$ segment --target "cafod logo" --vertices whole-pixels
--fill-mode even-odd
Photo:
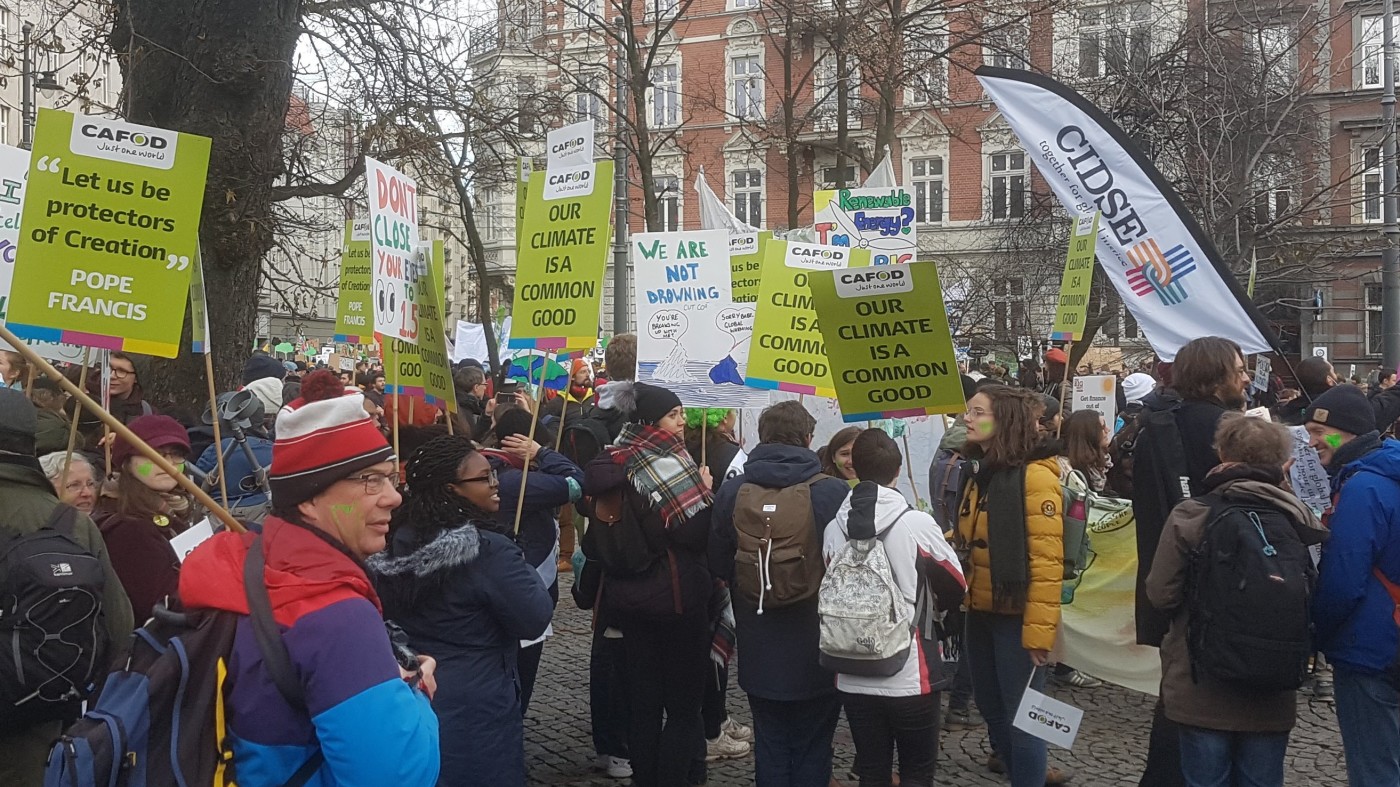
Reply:
[[[76,154],[125,163],[166,170],[173,168],[178,139],[177,133],[138,125],[82,116],[74,116],[70,144],[71,151]]]
[[[841,270],[834,273],[837,296],[844,298],[863,297],[913,291],[912,277],[907,269],[900,266],[885,266],[872,269]]]

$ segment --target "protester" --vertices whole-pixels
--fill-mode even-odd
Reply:
[[[85,515],[91,515],[94,509],[97,497],[97,474],[92,465],[85,455],[79,452],[56,451],[43,455],[39,460],[43,472],[61,501],[76,508]],[[67,469],[65,476],[65,464]]]
[[[364,560],[384,549],[391,516],[400,503],[392,450],[365,412],[361,394],[350,394],[327,369],[306,376],[302,398],[291,402],[279,418],[271,476],[275,508],[261,534],[273,614],[305,694],[306,710],[293,709],[275,687],[263,663],[246,611],[243,564],[253,539],[252,534],[218,533],[188,555],[179,590],[186,607],[222,609],[240,614],[224,691],[227,734],[240,784],[283,784],[319,750],[325,760],[308,783],[427,787],[437,782],[439,771],[438,721],[426,696],[409,685],[410,680],[432,693],[435,664],[430,656],[419,654],[417,671],[408,671],[397,664]]]
[[[242,378],[243,387],[255,395],[262,404],[265,414],[275,414],[283,407],[282,391],[286,370],[282,363],[268,355],[254,354],[245,362]]]
[[[32,404],[17,390],[0,390],[0,520],[12,537],[26,537],[50,525],[61,504],[34,455],[37,415]],[[116,657],[124,650],[134,627],[132,609],[108,555],[100,533],[85,513],[78,513],[64,533],[77,547],[100,563],[103,577],[101,641],[96,644],[107,656]],[[65,721],[58,717],[15,728],[9,727],[0,731],[0,784],[24,787],[42,784],[45,765],[52,745],[62,732]]]
[[[1394,512],[1400,497],[1400,442],[1382,439],[1362,391],[1352,385],[1339,385],[1319,396],[1305,411],[1310,441],[1331,477],[1335,503],[1327,522],[1332,535],[1323,552],[1313,609],[1315,639],[1334,671],[1335,703],[1351,787],[1400,784],[1400,695],[1394,678],[1399,672],[1400,633],[1395,626],[1395,613],[1400,604],[1400,520]]]
[[[268,498],[260,476],[271,464],[274,445],[265,425],[271,421],[265,415],[261,397],[256,397],[248,405],[246,412],[247,424],[243,426],[245,451],[231,430],[231,424],[224,422],[221,433],[222,441],[217,447],[211,442],[203,451],[195,462],[197,468],[206,475],[218,471],[220,453],[224,456],[223,468],[225,475],[224,484],[211,485],[210,489],[227,490],[231,507],[242,509],[238,515],[251,516],[260,522],[262,517],[245,511],[268,504]],[[241,394],[225,394],[217,397],[221,410],[229,398]],[[205,420],[212,424],[213,415],[206,412]]]
[[[768,496],[794,489],[800,499],[805,486],[806,506],[798,503],[773,530],[798,543],[819,547],[825,530],[851,489],[843,480],[825,476],[810,446],[816,421],[798,401],[786,401],[765,408],[758,421],[759,443],[745,463],[743,473],[727,482],[716,496],[709,549],[712,569],[730,588],[737,633],[744,654],[738,665],[738,685],[747,694],[754,723],[755,782],[761,787],[827,787],[832,775],[832,740],[841,707],[831,673],[819,665],[817,600],[814,587],[806,597],[784,605],[767,604],[761,616],[753,596],[757,591],[758,573],[748,576],[746,586],[736,575],[736,514],[761,519]],[[817,549],[802,552],[812,576],[819,576],[823,566]],[[757,565],[757,555],[748,555],[751,566]],[[737,511],[742,498],[746,512]]]
[[[138,621],[146,621],[156,604],[176,593],[179,581],[180,562],[169,540],[188,528],[189,499],[180,489],[176,478],[169,475],[126,440],[118,438],[112,450],[112,460],[117,479],[113,497],[103,496],[97,501],[94,518],[101,531],[113,564],[129,597]],[[128,425],[132,432],[181,471],[190,448],[186,429],[169,416],[149,415],[134,420]]]
[[[0,387],[15,390],[23,390],[29,371],[29,365],[21,353],[10,350],[0,350]]]
[[[1147,373],[1135,372],[1125,379],[1121,388],[1124,395],[1124,405],[1119,414],[1119,426],[1112,436],[1109,450],[1110,466],[1107,472],[1107,484],[1120,497],[1130,499],[1134,496],[1133,477],[1133,453],[1140,427],[1138,420],[1149,400],[1153,400],[1156,381]]]
[[[1044,356],[1045,362],[1043,375],[1034,390],[1058,401],[1064,401],[1064,385],[1071,377],[1066,376],[1068,357],[1063,349],[1052,347],[1045,352]]]
[[[700,783],[690,771],[703,744],[701,710],[711,637],[706,615],[712,583],[704,559],[711,516],[710,471],[697,467],[683,446],[684,410],[676,394],[656,385],[634,383],[635,413],[613,446],[586,467],[585,489],[594,502],[590,518],[596,521],[610,511],[621,512],[605,538],[598,523],[585,534],[584,554],[602,564],[604,578],[601,602],[610,619],[617,620],[623,635],[631,702],[628,741],[634,785],[646,787]],[[625,534],[637,534],[629,543],[637,549],[608,549],[608,539]]]
[[[816,453],[822,464],[822,472],[827,475],[844,480],[852,487],[857,483],[857,477],[850,460],[853,442],[862,431],[860,427],[850,426],[837,431],[823,448]]]
[[[1168,517],[1145,588],[1153,605],[1173,617],[1160,651],[1162,667],[1161,694],[1166,717],[1180,726],[1182,774],[1188,787],[1214,787],[1221,784],[1282,785],[1289,732],[1296,722],[1296,690],[1262,690],[1217,678],[1193,660],[1193,646],[1188,644],[1192,625],[1202,625],[1192,614],[1192,598],[1206,590],[1199,587],[1198,554],[1210,528],[1229,526],[1222,518],[1230,506],[1245,506],[1256,519],[1270,511],[1282,516],[1304,546],[1323,542],[1327,534],[1314,514],[1285,487],[1285,467],[1292,459],[1292,438],[1285,428],[1266,420],[1228,413],[1221,420],[1214,442],[1222,462],[1203,479],[1208,494],[1182,501]],[[1259,612],[1280,619],[1295,611],[1284,608],[1290,596],[1281,593],[1259,597],[1273,603]],[[1312,567],[1299,549],[1308,574]]]
[[[560,507],[577,501],[582,497],[583,471],[565,456],[529,438],[532,416],[527,409],[513,408],[500,413],[492,431],[499,449],[487,451],[484,456],[499,479],[501,501],[494,516],[504,528],[515,534],[527,562],[536,569],[551,598],[551,611],[558,598],[558,545],[559,527],[554,514]],[[543,648],[542,640],[522,647],[518,653],[522,712],[528,710]],[[531,467],[527,478],[523,471],[527,462]],[[520,492],[523,480],[525,488],[523,499]]]
[[[687,408],[685,440],[687,449],[695,461],[706,465],[715,481],[715,494],[717,495],[727,480],[742,474],[747,457],[734,433],[734,428],[738,414],[738,410],[715,408]]]
[[[388,550],[369,558],[368,565],[384,605],[385,617],[404,627],[414,651],[436,658],[434,709],[438,716],[442,767],[438,783],[457,785],[524,785],[525,779],[522,688],[517,666],[518,641],[538,638],[549,624],[554,604],[539,575],[512,539],[510,525],[495,518],[501,502],[497,473],[466,437],[442,436],[427,442],[408,461],[404,503],[394,512]]]
[[[595,396],[591,368],[586,360],[578,358],[572,360],[569,385],[565,390],[545,404],[541,412],[541,416],[551,416],[564,424],[571,423],[574,419],[584,417],[595,405]]]
[[[823,553],[829,565],[849,543],[880,539],[899,595],[894,603],[905,608],[899,619],[915,620],[906,657],[897,672],[887,676],[838,673],[836,679],[856,750],[855,770],[862,787],[890,784],[894,753],[898,750],[900,784],[910,787],[932,787],[938,755],[940,691],[945,686],[938,634],[930,624],[936,611],[958,607],[967,589],[957,557],[932,516],[912,508],[895,486],[903,462],[897,443],[880,429],[864,430],[852,443],[851,461],[859,481],[824,532]]]
[[[46,376],[41,376],[34,380],[28,393],[37,410],[38,416],[38,427],[36,433],[36,441],[37,451],[40,455],[53,452],[66,450],[69,440],[71,422],[64,410],[70,395],[56,382]]]
[[[1110,441],[1110,431],[1101,413],[1095,410],[1082,410],[1072,413],[1062,429],[1064,453],[1060,458],[1062,477],[1071,469],[1082,474],[1092,490],[1100,494],[1111,493],[1108,488],[1107,479],[1112,463],[1109,453]]]
[[[597,409],[591,414],[602,422],[611,438],[616,439],[625,424],[632,420],[635,398],[632,392],[632,386],[636,379],[636,363],[637,341],[635,334],[614,335],[605,351],[604,362],[609,375],[609,382],[596,390]]]
[[[119,420],[128,425],[137,418],[156,412],[144,398],[141,377],[148,358],[140,358],[142,368],[138,368],[138,356],[113,351],[109,356],[110,378],[109,382],[110,404],[108,411]],[[88,379],[89,393],[100,396],[102,382],[100,374],[90,374]],[[100,432],[100,423],[94,418]]]
[[[1042,444],[1038,427],[1043,411],[1039,394],[996,385],[979,391],[968,403],[964,418],[968,428],[968,451],[980,462],[960,507],[957,538],[969,551],[969,606],[964,644],[971,667],[975,699],[986,722],[994,751],[1014,787],[1036,787],[1048,783],[1062,783],[1067,777],[1058,769],[1047,769],[1046,742],[1012,726],[1012,717],[1027,686],[1041,691],[1059,623],[1063,559],[1062,495],[1053,444]]]
[[[1244,409],[1250,378],[1240,347],[1228,339],[1207,336],[1191,340],[1178,351],[1170,371],[1172,390],[1144,398],[1145,407],[1138,420],[1140,426],[1132,456],[1133,509],[1136,522],[1138,567],[1134,607],[1137,643],[1159,648],[1170,626],[1171,616],[1157,609],[1146,596],[1145,586],[1168,513],[1182,499],[1206,494],[1205,477],[1219,462],[1212,441],[1222,414]],[[1183,784],[1180,768],[1179,734],[1176,726],[1163,713],[1160,701],[1154,713],[1153,728],[1141,787],[1172,787]]]
[[[462,367],[453,373],[453,378],[458,402],[460,423],[464,423],[466,433],[479,442],[485,439],[491,428],[490,411],[494,409],[494,404],[487,398],[489,389],[484,371],[479,367]]]
[[[1305,423],[1304,411],[1312,400],[1319,396],[1341,381],[1330,362],[1324,356],[1305,356],[1294,369],[1302,395],[1278,407],[1277,418],[1281,423],[1291,426],[1301,425]]]

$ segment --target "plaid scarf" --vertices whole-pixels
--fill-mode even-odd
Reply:
[[[708,507],[713,501],[713,495],[703,484],[697,467],[685,448],[681,437],[650,425],[626,424],[618,437],[613,454],[613,461],[623,466],[629,479],[637,490],[658,510],[667,528],[675,527],[687,518]]]

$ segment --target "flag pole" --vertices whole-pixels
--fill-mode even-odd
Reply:
[[[532,415],[528,437],[529,444],[534,442],[543,396],[545,376],[549,359],[549,352],[545,350],[541,356],[541,366],[538,386],[536,392],[536,400],[532,409]],[[521,521],[529,471],[531,464],[527,457],[523,467],[520,487],[514,521],[513,532],[518,535]]]

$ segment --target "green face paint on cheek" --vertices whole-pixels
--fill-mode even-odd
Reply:
[[[136,464],[135,469],[138,475],[147,478],[151,477],[154,473],[155,469],[155,465],[148,459],[142,458]]]
[[[1338,449],[1342,444],[1342,439],[1340,435],[1334,434],[1328,434],[1324,436],[1324,441],[1334,450]]]
[[[990,421],[983,421],[976,424],[977,431],[985,436],[986,435],[990,435],[994,430],[994,423]]]
[[[332,518],[337,526],[349,524],[358,524],[362,519],[358,511],[356,506],[348,504],[336,504],[331,506],[331,510]]]

